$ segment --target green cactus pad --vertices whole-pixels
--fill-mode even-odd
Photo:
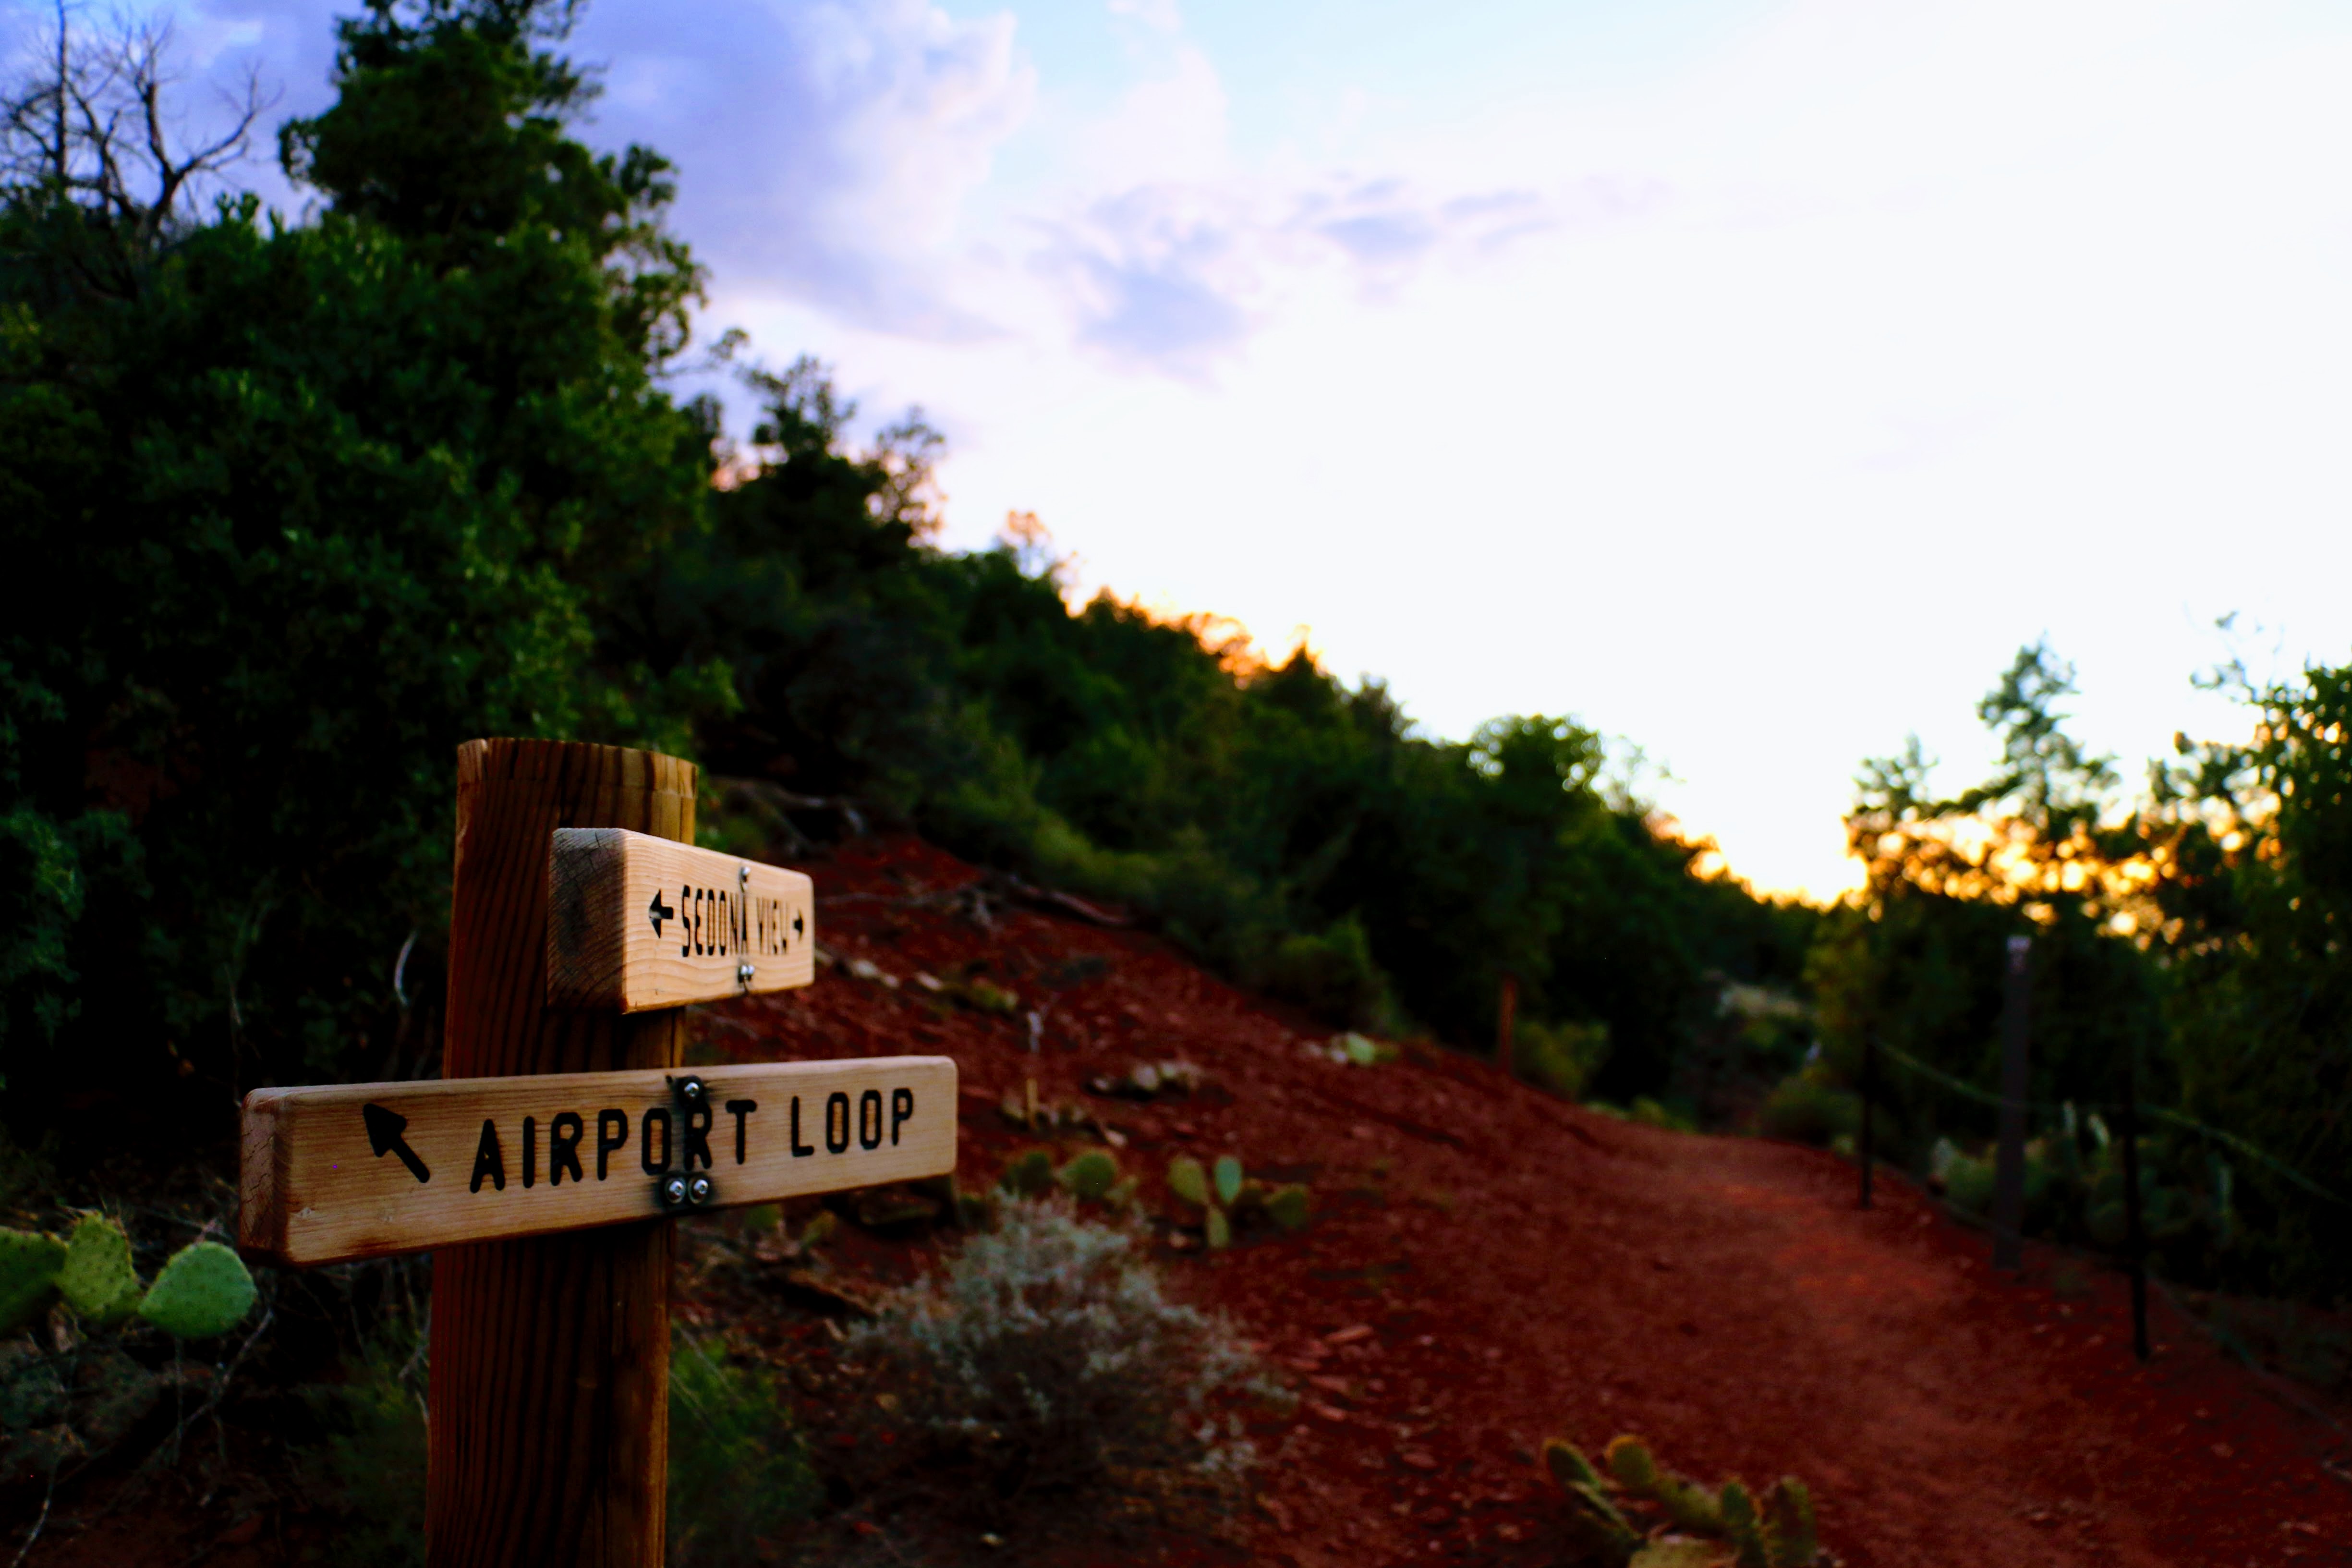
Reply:
[[[1565,1489],[1567,1510],[1565,1531],[1575,1560],[1598,1564],[1602,1568],[1626,1568],[1642,1540],[1599,1488],[1575,1482]]]
[[[1213,1249],[1223,1249],[1230,1247],[1232,1237],[1230,1223],[1224,1213],[1213,1205],[1210,1205],[1205,1209],[1204,1234],[1207,1246]]]
[[[1186,1203],[1205,1207],[1211,1201],[1207,1174],[1198,1161],[1189,1156],[1178,1156],[1170,1162],[1167,1175],[1168,1185],[1172,1194]]]
[[[1654,1499],[1676,1527],[1693,1532],[1719,1535],[1725,1532],[1725,1521],[1717,1497],[1686,1478],[1667,1472],[1659,1477]]]
[[[1557,1484],[1564,1489],[1580,1485],[1600,1490],[1604,1485],[1601,1476],[1576,1447],[1564,1438],[1548,1438],[1543,1446],[1542,1456],[1546,1468]]]
[[[234,1251],[217,1242],[199,1241],[181,1249],[168,1260],[138,1308],[139,1314],[177,1339],[189,1340],[209,1338],[227,1331],[248,1315],[257,1297],[256,1282]]]
[[[1056,1182],[1076,1199],[1087,1202],[1099,1202],[1105,1198],[1120,1178],[1116,1158],[1105,1151],[1090,1150],[1072,1160],[1055,1174]]]
[[[1629,1568],[1718,1568],[1722,1561],[1722,1550],[1717,1542],[1688,1539],[1670,1539],[1647,1543],[1631,1557]]]
[[[132,1262],[129,1240],[121,1226],[110,1219],[93,1215],[79,1222],[69,1239],[57,1281],[59,1290],[77,1314],[100,1325],[120,1321],[140,1303],[141,1285]]]
[[[1022,1196],[1043,1196],[1052,1186],[1055,1180],[1051,1152],[1042,1147],[1034,1147],[1019,1152],[1007,1163],[1000,1179],[1000,1184],[1006,1192]]]
[[[1296,1232],[1305,1227],[1312,1215],[1308,1191],[1303,1184],[1292,1184],[1273,1190],[1265,1194],[1262,1204],[1265,1211],[1285,1232]]]
[[[1241,1194],[1244,1184],[1244,1169],[1238,1159],[1231,1155],[1223,1155],[1216,1160],[1213,1169],[1215,1191],[1221,1202],[1227,1206],[1233,1205]]]
[[[1611,1441],[1604,1453],[1604,1464],[1620,1487],[1630,1495],[1649,1500],[1656,1495],[1660,1477],[1650,1450],[1641,1438],[1628,1435],[1621,1435]]]
[[[1125,1209],[1133,1203],[1139,1187],[1139,1179],[1131,1174],[1124,1177],[1115,1184],[1103,1194],[1102,1201],[1106,1206],[1115,1209]]]
[[[1807,1488],[1794,1478],[1783,1478],[1774,1488],[1767,1501],[1765,1533],[1769,1568],[1811,1568],[1818,1559],[1819,1550],[1812,1503]]]
[[[1760,1515],[1753,1494],[1736,1478],[1723,1483],[1718,1504],[1725,1537],[1737,1549],[1736,1568],[1769,1568]]]
[[[46,1234],[0,1229],[0,1334],[12,1333],[37,1316],[45,1305],[68,1253],[66,1244]]]

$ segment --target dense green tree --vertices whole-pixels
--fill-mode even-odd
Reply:
[[[674,405],[652,380],[697,282],[689,259],[656,226],[667,190],[649,154],[591,160],[562,131],[584,89],[547,50],[541,10],[437,4],[376,8],[343,26],[334,109],[288,129],[289,166],[330,198],[319,221],[292,226],[244,199],[132,225],[106,199],[36,168],[0,195],[0,521],[13,564],[0,630],[0,870],[10,890],[5,1014],[8,1118],[21,1128],[54,1123],[58,1107],[122,1096],[225,1112],[232,1091],[271,1078],[415,1068],[432,1047],[433,943],[446,917],[451,749],[478,732],[682,737],[680,689],[640,687],[600,658],[589,605],[698,518],[709,472],[709,419]],[[429,194],[462,171],[467,188],[450,202]]]

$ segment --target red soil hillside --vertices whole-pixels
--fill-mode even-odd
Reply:
[[[705,1022],[706,1050],[743,1058],[935,1052],[955,1056],[964,1079],[963,1182],[979,1185],[1031,1138],[995,1113],[997,1099],[1034,1078],[1045,1100],[1084,1100],[1128,1140],[1120,1158],[1154,1184],[1173,1153],[1236,1154],[1254,1171],[1311,1184],[1318,1214],[1301,1236],[1265,1236],[1218,1255],[1159,1244],[1177,1292],[1232,1314],[1305,1395],[1295,1415],[1264,1434],[1263,1502],[1212,1558],[1301,1564],[1550,1562],[1557,1552],[1552,1494],[1532,1461],[1547,1434],[1595,1449],[1619,1431],[1645,1435],[1666,1462],[1702,1478],[1800,1476],[1815,1489],[1825,1546],[1853,1565],[2352,1563],[2352,1478],[2340,1433],[2275,1401],[2181,1321],[2159,1315],[2154,1364],[2135,1364],[2117,1281],[2039,1255],[2019,1281],[1992,1276],[1983,1241],[1895,1182],[1869,1214],[1855,1210],[1851,1168],[1820,1152],[1767,1142],[1657,1132],[1566,1106],[1474,1061],[1426,1048],[1369,1068],[1309,1055],[1323,1030],[1210,978],[1150,937],[987,897],[974,870],[913,840],[883,838],[813,867],[832,966],[809,991],[716,1009]],[[1087,1097],[1087,1079],[1175,1057],[1204,1068],[1210,1088],[1192,1099],[1143,1105]],[[972,972],[1020,995],[1023,1012],[1000,1016],[941,1005],[911,977]],[[901,1273],[910,1260],[859,1241],[844,1262]],[[680,1281],[688,1317],[727,1310]],[[905,983],[856,978],[855,959]],[[1045,1013],[1034,1055],[1026,1010]]]

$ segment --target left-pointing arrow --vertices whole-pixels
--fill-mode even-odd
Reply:
[[[404,1140],[405,1118],[373,1102],[367,1102],[362,1108],[368,1138],[374,1155],[379,1158],[388,1152],[395,1153],[420,1184],[430,1180],[429,1170]]]
[[[664,921],[675,917],[675,910],[664,903],[660,890],[656,889],[648,909],[648,913],[655,933],[658,938]]]

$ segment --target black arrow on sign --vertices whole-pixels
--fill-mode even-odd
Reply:
[[[404,1140],[404,1133],[408,1120],[372,1101],[362,1106],[368,1138],[374,1155],[380,1158],[387,1152],[394,1152],[420,1184],[430,1181],[429,1170]]]
[[[657,889],[648,908],[648,913],[655,933],[658,938],[664,921],[675,918],[676,911],[664,903],[661,893]]]
[[[804,925],[803,916],[796,910],[793,919],[793,930],[796,936],[803,935],[804,931]]]

